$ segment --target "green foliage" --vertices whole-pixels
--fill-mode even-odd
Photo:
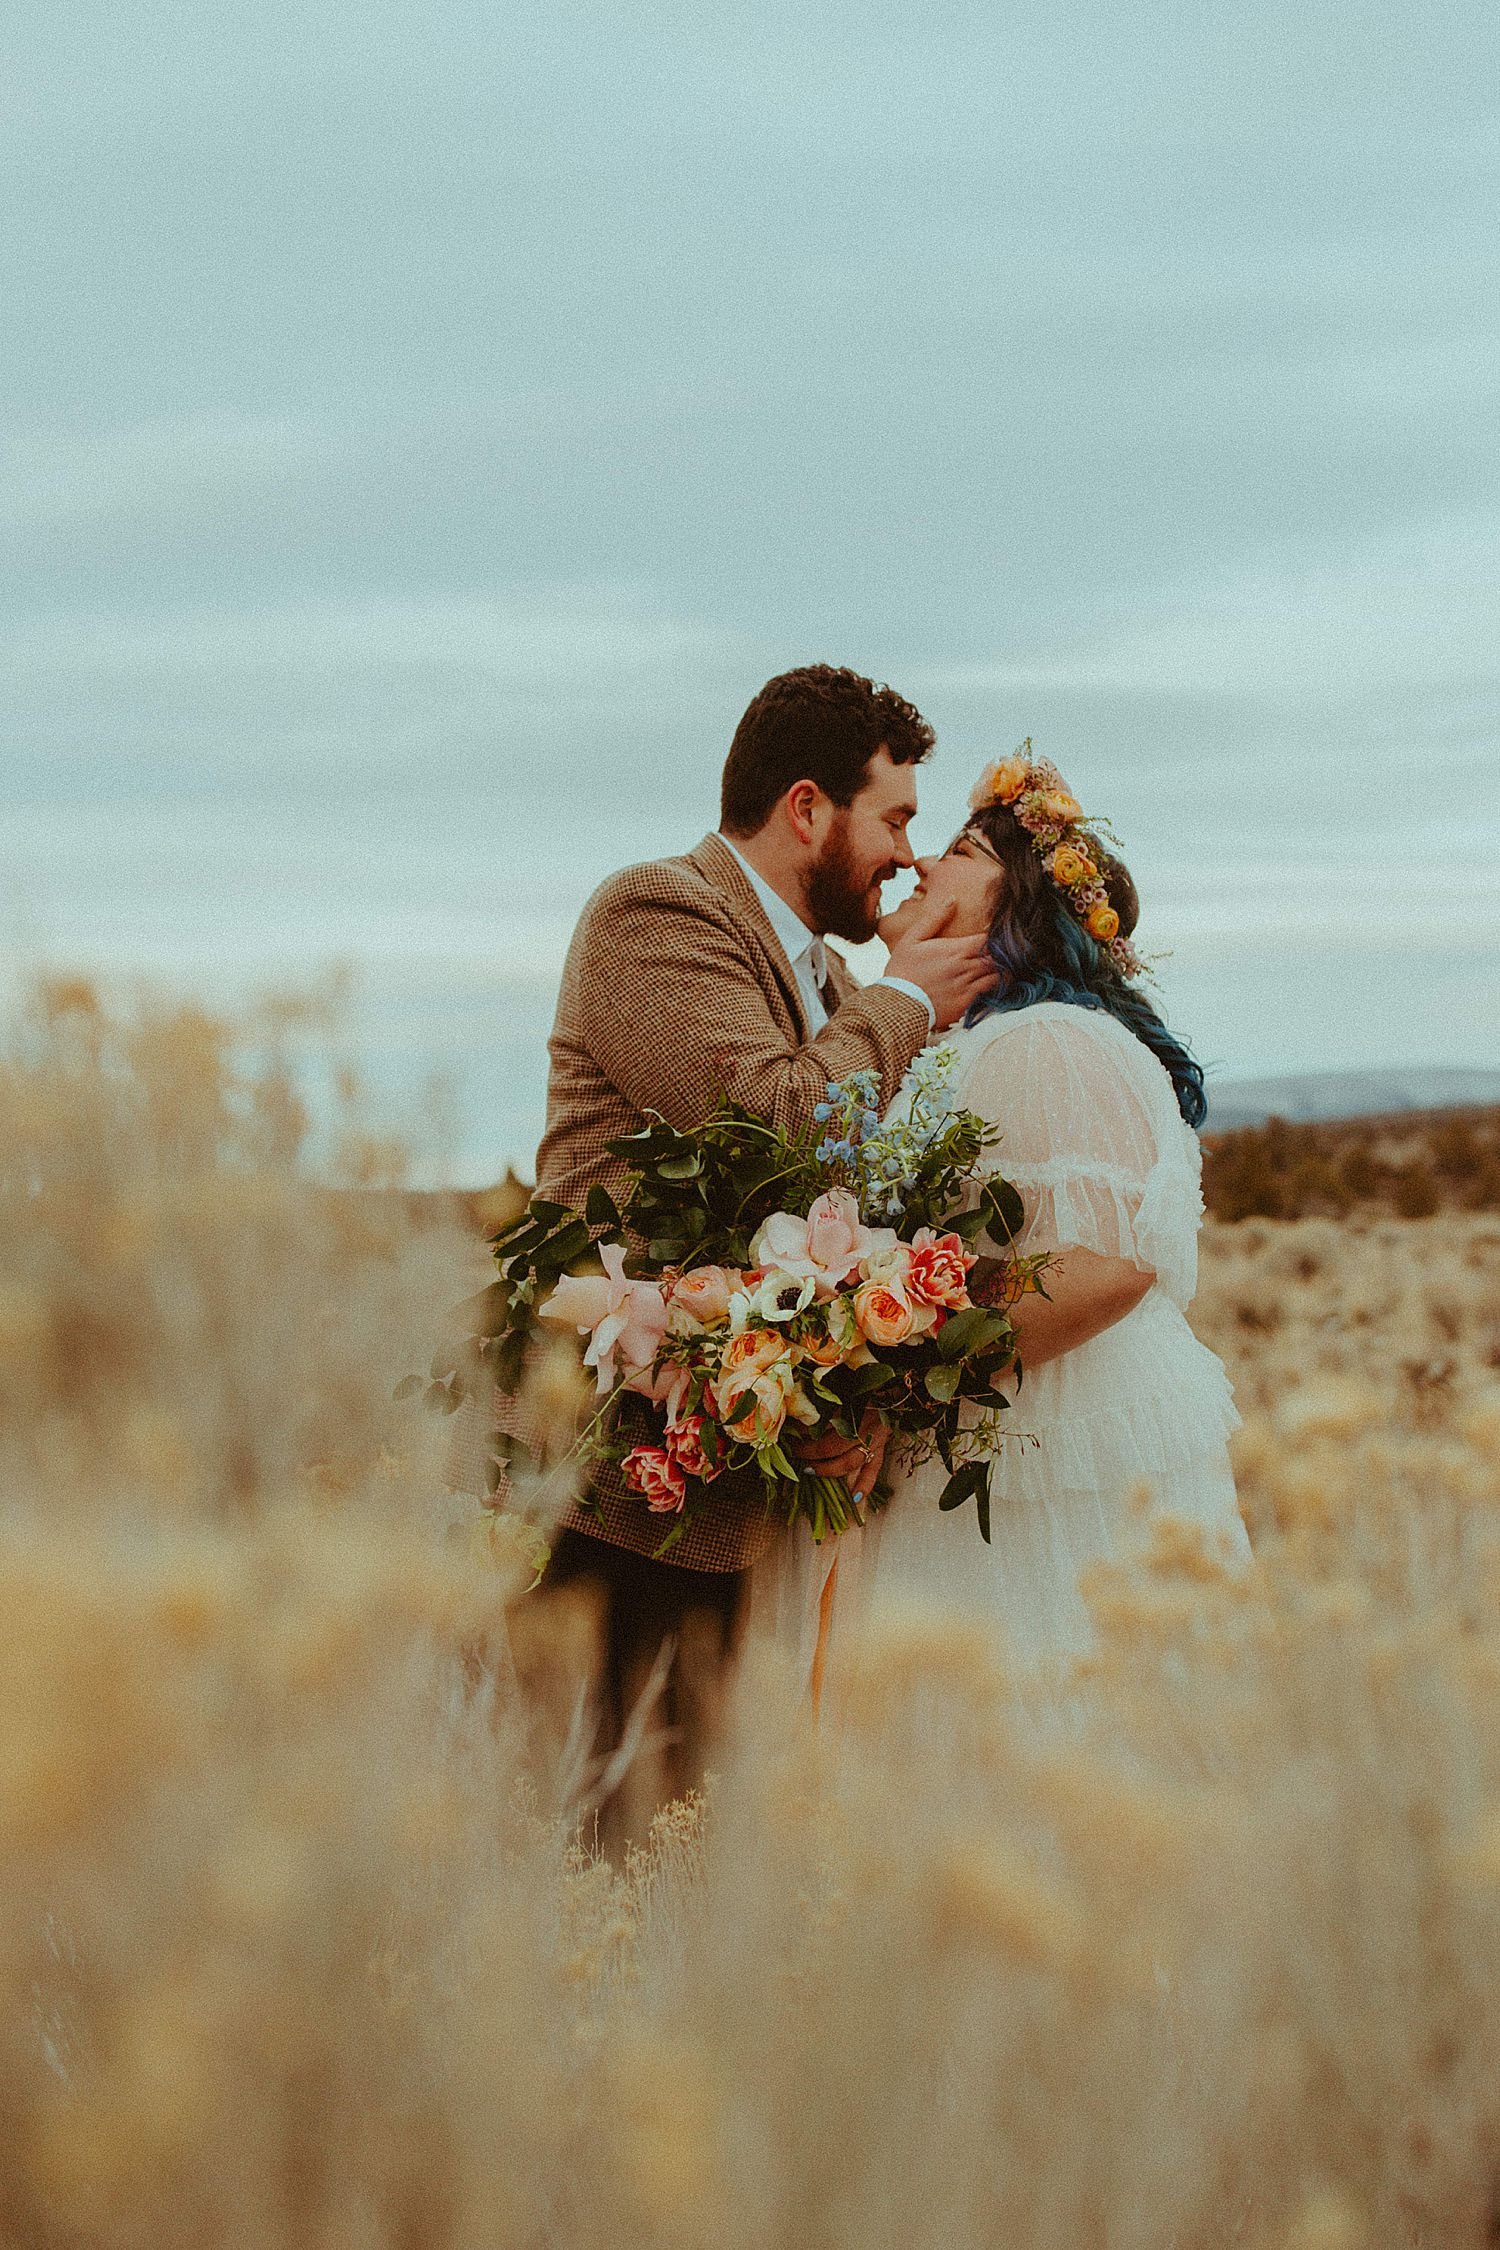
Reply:
[[[990,1499],[990,1467],[984,1460],[974,1459],[966,1462],[953,1473],[939,1498],[939,1510],[951,1513],[972,1497],[975,1501],[978,1526],[985,1543],[991,1543]]]
[[[610,1151],[630,1167],[634,1180],[621,1216],[624,1229],[645,1242],[653,1265],[718,1264],[742,1267],[749,1263],[751,1241],[763,1221],[779,1208],[807,1208],[826,1183],[813,1155],[811,1134],[790,1137],[734,1104],[727,1104],[689,1134],[656,1119],[640,1132],[611,1144]]]
[[[548,1199],[534,1197],[520,1216],[493,1237],[491,1250],[501,1269],[501,1278],[472,1301],[476,1316],[472,1333],[475,1355],[487,1366],[500,1390],[514,1396],[524,1381],[528,1345],[536,1328],[536,1307],[566,1274],[576,1271],[586,1260],[594,1244],[593,1223],[618,1233],[619,1215],[610,1196],[600,1187],[590,1191],[586,1217]]]

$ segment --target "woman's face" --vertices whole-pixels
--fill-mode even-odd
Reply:
[[[964,828],[941,856],[917,859],[919,879],[915,891],[879,923],[880,938],[889,946],[903,936],[918,917],[937,907],[952,904],[953,914],[943,934],[949,936],[987,934],[1000,901],[1005,879],[1003,868],[986,840],[976,829]]]

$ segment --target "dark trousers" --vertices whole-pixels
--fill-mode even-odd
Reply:
[[[553,1603],[581,1604],[593,1623],[585,1639],[596,1718],[592,1763],[601,1839],[611,1846],[643,1835],[659,1806],[701,1785],[719,1731],[744,1608],[748,1572],[707,1572],[676,1567],[568,1527],[558,1532],[538,1594],[539,1639],[547,1642],[545,1619]],[[580,1636],[568,1635],[576,1651]]]

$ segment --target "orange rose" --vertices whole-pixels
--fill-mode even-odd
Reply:
[[[1120,924],[1118,913],[1107,904],[1096,906],[1090,911],[1085,925],[1089,934],[1102,944],[1110,943],[1119,932]]]
[[[1052,856],[1050,867],[1054,880],[1064,886],[1071,887],[1094,876],[1097,871],[1093,862],[1070,845],[1060,845]]]
[[[1049,790],[1040,794],[1038,809],[1051,821],[1065,826],[1082,818],[1082,808],[1078,800],[1067,790]]]
[[[843,1346],[826,1332],[820,1336],[810,1334],[799,1339],[797,1348],[804,1357],[816,1365],[826,1367],[837,1364],[843,1356]]]
[[[996,763],[989,775],[989,792],[992,800],[1005,804],[1013,802],[1023,791],[1029,769],[1027,760],[1018,756],[1012,756]]]
[[[855,1316],[864,1335],[872,1345],[885,1346],[900,1344],[911,1336],[915,1322],[914,1310],[906,1296],[884,1283],[870,1280],[855,1293],[854,1304]]]
[[[732,1402],[738,1410],[726,1424],[731,1435],[743,1444],[756,1445],[773,1443],[779,1435],[788,1413],[788,1393],[772,1374],[759,1374]]]
[[[734,1377],[749,1378],[771,1364],[786,1351],[786,1339],[764,1328],[745,1330],[729,1342],[723,1354],[720,1379],[721,1389]]]
[[[733,1436],[746,1443],[759,1445],[774,1440],[793,1405],[794,1379],[788,1339],[763,1329],[746,1331],[727,1345],[715,1389],[714,1407]]]

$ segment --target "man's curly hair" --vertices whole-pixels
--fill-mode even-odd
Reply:
[[[802,779],[814,781],[834,803],[847,808],[864,784],[871,759],[883,745],[896,764],[919,764],[929,755],[935,739],[933,729],[915,708],[893,690],[845,668],[819,664],[799,668],[770,679],[750,703],[737,727],[723,771],[721,790],[721,829],[728,837],[747,838],[760,832],[784,793]]]

